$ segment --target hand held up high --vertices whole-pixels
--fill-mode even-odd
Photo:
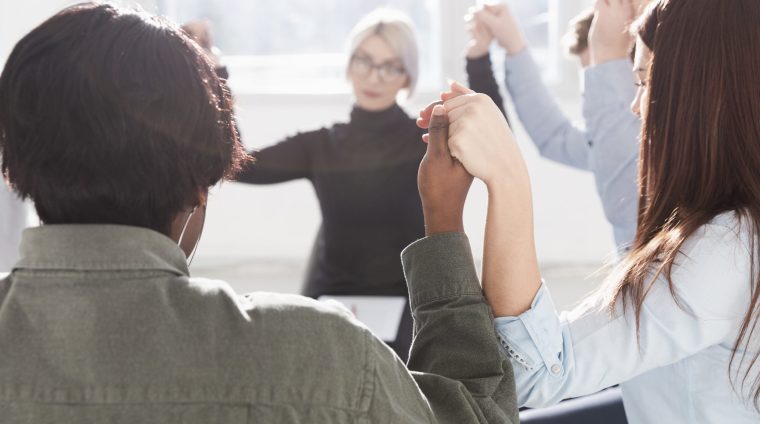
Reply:
[[[631,23],[637,15],[640,8],[640,0],[596,0],[595,5],[595,15],[589,33],[589,49],[591,56],[591,64],[596,65],[628,57],[634,41],[628,30]]]
[[[470,35],[466,56],[469,59],[477,59],[485,56],[489,53],[489,49],[494,37],[490,30],[474,16],[476,9],[471,7],[470,13],[464,17],[467,23],[467,29]]]
[[[463,232],[463,211],[466,198],[473,179],[459,162],[452,158],[448,146],[448,135],[449,125],[445,109],[439,104],[430,108],[430,114],[426,118],[426,123],[429,130],[427,137],[428,144],[426,153],[421,162],[418,174],[418,185],[422,203],[425,223],[426,235],[447,232]]]
[[[516,19],[507,5],[503,4],[485,5],[477,8],[472,14],[475,21],[494,36],[501,47],[505,49],[508,55],[515,55],[521,52],[527,46],[527,42]]]
[[[451,82],[449,91],[443,92],[441,94],[441,99],[430,103],[424,108],[420,110],[418,118],[416,122],[418,127],[424,129],[428,129],[434,106],[441,104],[446,101],[458,96],[466,94],[476,93],[458,82],[454,81]],[[423,139],[427,144],[428,134],[424,134]]]
[[[526,167],[512,133],[502,113],[488,96],[472,92],[455,82],[450,92],[442,94],[450,122],[449,147],[452,156],[460,161],[470,174],[484,182],[490,188],[496,184],[514,189],[521,192],[529,191],[530,184]],[[463,89],[467,92],[462,94]]]

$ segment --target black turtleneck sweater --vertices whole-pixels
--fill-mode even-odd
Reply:
[[[315,297],[324,294],[383,295],[407,295],[400,259],[400,251],[410,243],[424,236],[424,220],[416,181],[419,164],[427,148],[420,138],[423,132],[399,106],[395,105],[389,109],[378,112],[369,112],[356,107],[352,110],[350,122],[296,135],[253,154],[257,161],[238,174],[237,181],[254,184],[268,184],[306,178],[312,182],[318,198],[323,220],[312,254],[304,291],[305,295]]]

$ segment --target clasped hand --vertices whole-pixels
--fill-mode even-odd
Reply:
[[[465,202],[473,177],[483,180],[490,192],[498,188],[502,193],[506,190],[518,196],[522,193],[530,193],[530,187],[527,169],[513,135],[504,117],[490,98],[482,94],[477,94],[457,83],[452,83],[450,91],[442,93],[441,100],[430,104],[420,111],[417,126],[430,130],[422,139],[428,143],[427,152],[421,163],[418,175],[418,185],[422,201],[427,235],[443,232],[463,231],[462,216]]]

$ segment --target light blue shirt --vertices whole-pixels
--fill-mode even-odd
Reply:
[[[515,105],[518,117],[542,156],[566,165],[592,172],[606,217],[612,226],[616,244],[620,250],[625,250],[635,236],[638,198],[636,179],[639,150],[640,120],[629,110],[636,93],[630,61],[626,59],[614,61],[591,67],[584,71],[584,95],[583,114],[585,125],[573,123],[563,112],[541,79],[541,73],[529,50],[525,50],[515,55],[507,57],[505,63],[507,89]]]
[[[543,285],[533,301],[531,309],[517,317],[500,317],[495,320],[497,332],[513,364],[520,406],[541,407],[556,403],[563,399],[589,394],[620,383],[628,421],[632,424],[647,423],[727,423],[736,424],[760,422],[760,414],[744,399],[750,399],[749,388],[740,385],[747,368],[738,369],[736,392],[729,379],[728,366],[741,323],[748,309],[752,280],[755,276],[750,251],[752,234],[746,220],[738,221],[734,213],[724,213],[699,229],[685,243],[673,269],[672,278],[679,304],[674,299],[663,276],[655,282],[642,307],[638,339],[633,308],[629,306],[624,313],[619,303],[614,314],[610,314],[604,292],[571,311],[557,314],[549,290]],[[745,359],[750,362],[760,345],[757,334]],[[752,383],[758,372],[756,368],[747,380]]]

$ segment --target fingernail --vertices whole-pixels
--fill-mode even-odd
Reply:
[[[444,115],[445,111],[444,107],[441,105],[436,105],[433,110],[433,115],[440,116]]]

